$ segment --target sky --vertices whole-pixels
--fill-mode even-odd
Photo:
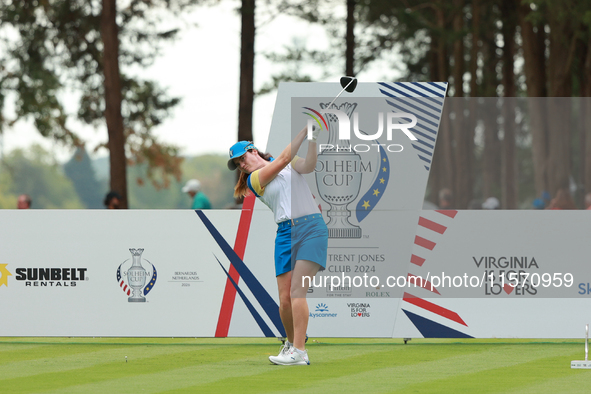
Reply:
[[[182,155],[190,156],[211,153],[226,154],[229,147],[237,140],[240,37],[240,17],[235,11],[238,2],[223,2],[215,7],[201,7],[185,17],[187,21],[196,23],[197,27],[185,29],[177,41],[168,45],[152,67],[137,71],[142,77],[156,80],[162,86],[168,88],[169,95],[181,97],[182,101],[164,123],[155,129],[155,134],[162,140],[180,147]],[[320,49],[328,47],[328,39],[320,28],[284,15],[280,15],[272,19],[257,16],[257,35],[255,39],[255,51],[259,53],[277,50],[297,39],[305,41],[307,46]],[[6,129],[0,145],[1,153],[5,154],[16,148],[25,148],[36,142],[53,151],[59,161],[66,162],[71,156],[73,151],[40,136],[30,121],[19,121],[11,129]],[[267,142],[276,96],[275,92],[257,98],[254,103],[253,130],[255,144],[263,150]],[[69,126],[78,132],[87,142],[89,150],[107,139],[106,127],[95,129],[73,121]],[[255,60],[255,90],[270,80],[271,73],[280,69],[259,55]],[[96,157],[108,155],[107,151],[103,149],[91,155]],[[339,81],[339,74],[325,81]],[[367,71],[367,78],[371,78],[371,71]],[[73,104],[70,113],[76,113]]]

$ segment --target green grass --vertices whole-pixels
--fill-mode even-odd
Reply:
[[[210,339],[166,338],[0,338],[0,393],[302,393],[587,393],[591,392],[591,370],[570,370],[570,361],[584,358],[583,341],[491,339],[455,340],[436,340],[414,339],[406,345],[399,339],[318,339],[310,341],[308,348],[312,365],[293,367],[276,366],[269,363],[266,357],[279,351],[279,342],[274,339],[230,338]]]

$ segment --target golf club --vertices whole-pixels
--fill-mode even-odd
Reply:
[[[343,88],[337,95],[330,103],[326,108],[331,108],[331,107],[335,101],[345,90],[350,93],[354,91],[357,85],[357,79],[354,77],[352,77],[345,76],[340,78],[340,83]]]

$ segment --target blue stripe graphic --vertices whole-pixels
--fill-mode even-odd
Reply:
[[[428,84],[443,91],[444,93],[446,90],[446,89],[443,85],[442,87],[442,83],[438,83],[430,82]],[[447,83],[443,83],[444,85]]]
[[[284,328],[279,315],[279,307],[277,304],[231,247],[225,240],[201,210],[196,210],[196,212],[212,236],[241,277],[274,325],[282,336],[286,336]]]
[[[383,83],[378,83],[381,85],[395,92],[400,94],[400,96],[392,96],[395,97],[412,97],[413,95],[396,88],[393,86]],[[421,94],[417,92],[415,95],[419,94],[418,95],[419,97],[423,97],[423,98],[436,104],[441,104],[438,102],[438,98],[432,97],[427,96],[429,95]],[[411,91],[415,91],[412,89],[408,88],[405,86],[401,84],[396,84],[397,88],[402,88]],[[438,95],[439,98],[443,98],[443,96]]]
[[[380,149],[380,159],[375,178],[370,188],[362,197],[357,204],[356,209],[356,217],[359,223],[366,218],[372,210],[376,207],[387,187],[389,179],[390,167],[388,156],[386,154],[384,149]],[[374,143],[379,144],[379,140],[374,140]]]
[[[273,337],[275,336],[271,330],[256,310],[252,304],[247,298],[246,296],[231,277],[227,271],[223,266],[215,254],[214,255],[220,266],[224,271],[234,287],[249,310],[253,316],[255,320],[267,338],[268,337]]]
[[[418,120],[422,120],[422,121],[435,127],[436,129],[438,125],[435,123],[423,117],[418,115],[416,113],[414,114]],[[413,112],[405,108],[395,104],[388,100],[385,101],[391,106],[395,108],[399,109],[404,112],[408,112],[412,113]]]
[[[422,97],[429,97],[423,92],[421,92],[410,87],[405,84],[401,84],[404,88],[416,94],[417,94]],[[443,97],[443,95],[439,94],[436,95],[439,97]]]
[[[400,98],[390,94],[381,89],[379,90],[387,96],[392,98],[396,100],[400,100],[402,104],[412,108],[418,111],[439,121],[440,117],[435,113],[441,113],[441,111],[434,107],[423,102],[424,99],[409,97]],[[407,101],[410,100],[418,101],[422,105],[429,109],[422,108],[417,105],[414,105]]]
[[[441,114],[442,110],[442,100],[437,102],[436,105],[431,105],[425,102],[425,98],[420,98],[410,97],[411,100],[415,101],[422,106],[428,108],[436,113],[437,113]]]
[[[419,139],[417,139],[417,143],[418,142],[430,148],[431,148],[432,151],[434,147],[434,146],[427,143]]]
[[[389,84],[381,82],[377,84],[385,89],[378,88],[381,93],[392,100],[386,99],[386,102],[392,107],[394,112],[405,112],[412,113],[417,119],[417,124],[410,130],[417,138],[417,144],[411,144],[420,159],[430,165],[440,121],[447,87],[447,83],[435,83],[415,82],[395,83]],[[430,166],[424,165],[425,169],[429,172]],[[420,139],[416,136],[423,137]]]
[[[424,149],[413,144],[412,145],[415,149],[424,153],[430,156],[432,156],[432,153]]]
[[[474,338],[471,336],[456,330],[410,312],[406,310],[402,309],[403,311],[423,336],[425,338]]]
[[[411,84],[420,86],[422,89],[427,91],[437,96],[441,97],[441,94],[430,89],[425,86],[425,83],[413,82],[411,82]],[[440,89],[442,88],[436,85],[435,86],[435,87]]]
[[[144,287],[143,294],[146,295],[152,290],[157,279],[157,271],[155,266],[147,260],[146,261],[152,266],[153,272],[153,274],[148,285]]]
[[[400,100],[401,104],[414,109],[425,115],[433,118],[437,121],[439,121],[440,117],[435,114],[434,114],[427,110],[421,108],[408,102],[409,99],[414,99],[412,98],[407,98],[403,99],[399,98],[394,98],[394,100]]]
[[[415,128],[420,128],[426,132],[430,133],[434,135],[438,134],[437,133],[437,131],[432,129],[421,124],[417,123],[417,125],[415,125]]]
[[[417,134],[425,138],[434,142],[435,142],[435,138],[432,137],[422,133],[418,131],[413,129],[412,132],[415,134]]]

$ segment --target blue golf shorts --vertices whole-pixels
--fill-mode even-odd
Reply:
[[[326,267],[328,238],[328,232],[327,227],[321,214],[312,214],[279,223],[275,243],[275,264],[276,276],[290,271],[294,268],[296,260],[308,260],[316,263],[320,265],[322,270]]]

